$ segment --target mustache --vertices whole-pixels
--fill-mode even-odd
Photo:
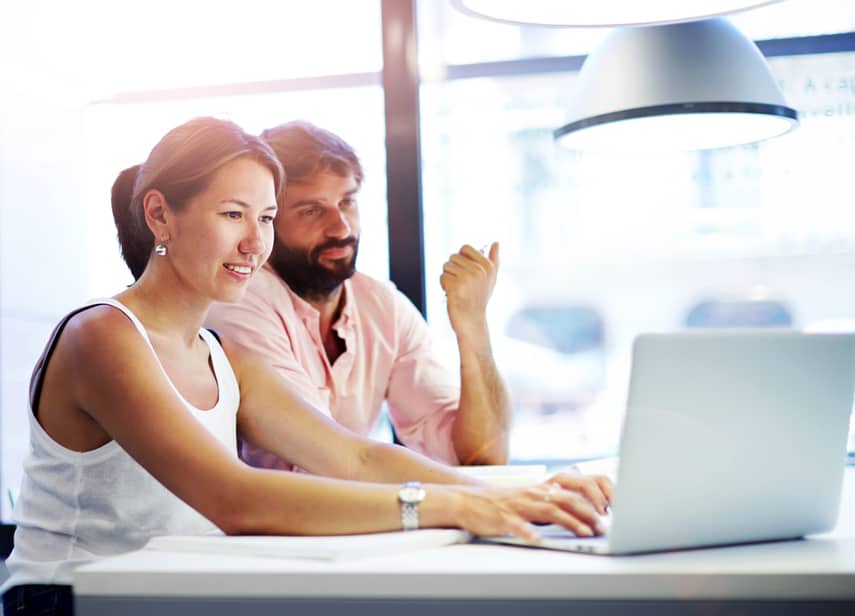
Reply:
[[[312,252],[314,257],[315,257],[323,251],[327,249],[336,248],[341,248],[351,246],[355,248],[357,245],[358,239],[354,236],[341,239],[331,239],[315,247]]]

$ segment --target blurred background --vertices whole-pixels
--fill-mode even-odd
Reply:
[[[0,5],[0,269],[0,448],[3,521],[9,520],[27,445],[26,396],[29,373],[58,317],[89,298],[114,294],[132,280],[120,257],[109,206],[110,186],[119,170],[143,160],[158,138],[173,126],[198,115],[230,118],[252,132],[300,117],[338,133],[355,147],[367,171],[360,199],[363,232],[358,269],[408,288],[423,285],[424,295],[415,299],[436,334],[436,352],[455,371],[456,353],[438,280],[444,261],[463,244],[501,243],[501,273],[489,310],[496,359],[511,388],[516,415],[511,454],[516,461],[577,459],[615,452],[622,417],[632,339],[638,332],[714,326],[854,329],[855,298],[855,3],[848,0],[790,0],[733,16],[730,20],[760,45],[790,105],[800,111],[801,127],[786,136],[759,144],[699,152],[646,155],[571,152],[554,144],[552,130],[563,124],[580,63],[607,31],[524,27],[489,22],[460,14],[444,0],[245,0],[241,2],[150,0],[146,4],[85,0],[71,3],[38,0]],[[401,120],[389,110],[404,85],[390,78],[389,57],[418,69],[416,114]],[[412,241],[390,221],[390,194],[409,194],[422,209],[420,237]],[[419,174],[413,179],[387,171],[399,145],[389,127],[417,136]],[[404,60],[383,53],[403,35],[387,12],[404,5],[414,13],[416,46]],[[421,264],[393,276],[395,263]]]

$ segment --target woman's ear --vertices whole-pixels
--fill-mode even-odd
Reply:
[[[163,193],[155,189],[151,189],[145,195],[143,199],[143,207],[146,223],[153,235],[157,243],[164,243],[170,239],[170,235],[169,224],[171,216],[171,211]]]

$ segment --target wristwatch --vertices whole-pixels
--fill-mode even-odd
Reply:
[[[426,493],[420,482],[414,481],[403,483],[399,490],[398,495],[398,500],[400,504],[402,528],[404,531],[415,530],[419,528],[419,523],[418,504],[426,497]]]

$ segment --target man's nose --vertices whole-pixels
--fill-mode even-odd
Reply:
[[[336,210],[331,215],[326,230],[327,237],[344,238],[351,236],[352,226],[345,213],[340,210]]]

